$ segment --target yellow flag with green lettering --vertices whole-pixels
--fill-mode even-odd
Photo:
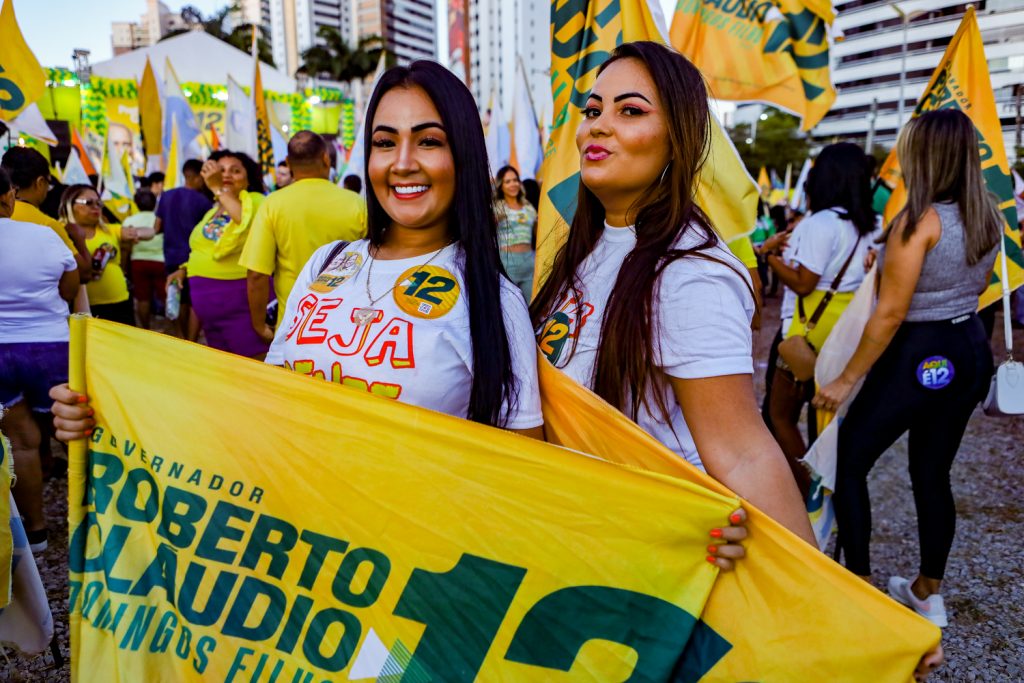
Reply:
[[[972,121],[977,131],[983,176],[988,190],[996,196],[1005,221],[1004,236],[1010,290],[1024,286],[1024,257],[1013,189],[1014,184],[1006,154],[1001,122],[997,112],[988,66],[974,8],[970,6],[913,113],[913,117],[938,109],[953,108],[964,112]],[[885,219],[887,226],[906,203],[906,191],[894,145],[880,172],[880,177],[893,192],[885,206]],[[997,262],[992,282],[979,299],[979,310],[1002,298],[1001,271]]]
[[[10,121],[23,111],[27,106],[41,97],[45,88],[46,76],[39,63],[25,41],[17,22],[14,11],[13,0],[4,0],[0,12],[0,120]]]
[[[89,440],[73,442],[69,465],[69,602],[73,680],[136,683],[144,681],[302,682],[349,681],[469,683],[473,681],[667,681],[681,665],[698,672],[704,659],[691,644],[718,569],[705,561],[708,529],[723,525],[738,499],[674,477],[628,468],[525,437],[138,329],[78,316],[72,319],[70,386],[88,393],[98,423]]]
[[[719,575],[689,646],[685,667],[671,682],[690,681],[703,683],[840,681],[908,683],[921,656],[940,641],[939,629],[873,588],[788,531],[746,501],[750,539],[744,543],[748,558],[736,563],[736,570]],[[691,482],[727,496],[731,493],[724,485],[687,463],[607,403],[543,360],[539,369],[547,440],[621,464]]]
[[[829,58],[829,25],[834,18],[834,12],[828,0],[776,0],[769,2],[678,0],[672,22],[671,44],[693,61],[704,74],[713,97],[725,100],[766,102],[801,117],[803,130],[810,130],[823,118],[835,101],[836,93],[831,81]]]
[[[648,5],[648,0],[553,0],[551,10],[551,76],[554,105],[554,115],[541,173],[545,186],[540,200],[535,278],[536,283],[543,282],[558,251],[564,243],[573,217],[579,184],[579,154],[575,142],[576,131],[582,119],[582,110],[599,68],[616,46],[624,42],[644,40],[668,42],[659,9]],[[728,138],[713,118],[709,153],[698,184],[696,200],[721,236],[727,241],[752,232],[756,218],[757,189]]]

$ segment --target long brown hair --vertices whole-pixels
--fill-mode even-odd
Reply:
[[[894,219],[892,225],[902,225],[902,238],[905,244],[914,233],[920,221],[933,203],[952,201],[958,206],[965,236],[965,248],[968,266],[976,264],[997,244],[1003,233],[1003,218],[994,195],[987,190],[981,170],[977,133],[969,117],[955,108],[928,112],[907,122],[897,141],[897,152],[908,195],[906,204]]]
[[[700,72],[683,56],[659,43],[643,41],[620,45],[600,68],[599,74],[616,61],[629,58],[640,60],[650,73],[666,114],[672,159],[665,173],[639,198],[630,214],[635,215],[636,248],[625,258],[608,301],[602,325],[593,386],[595,392],[610,403],[624,410],[635,421],[646,400],[646,389],[654,379],[656,331],[652,330],[654,293],[658,279],[668,265],[681,258],[699,258],[725,263],[705,252],[720,242],[706,215],[695,202],[696,183],[710,146],[710,118],[706,86]],[[596,245],[604,229],[605,210],[595,195],[581,182],[578,193],[577,206],[566,243],[555,257],[551,272],[531,304],[531,318],[536,329],[569,292],[579,300],[582,295],[577,270]],[[695,245],[684,250],[673,247],[685,232],[696,235]],[[661,391],[653,391],[660,414],[669,415]],[[582,324],[582,311],[576,308],[576,328]],[[575,351],[575,340],[567,358]]]

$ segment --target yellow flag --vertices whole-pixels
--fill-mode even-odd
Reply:
[[[25,41],[17,22],[14,11],[13,0],[4,0],[0,12],[0,120],[11,121],[29,105],[41,97],[45,89],[46,76],[39,63]]]
[[[803,130],[808,131],[821,120],[837,98],[830,76],[828,30],[835,15],[828,0],[776,0],[772,2],[706,2],[702,0],[678,0],[671,28],[671,43],[700,68],[714,97],[725,100],[766,102],[801,117]]]
[[[260,70],[260,62],[255,58],[255,72],[253,94],[256,115],[257,137],[259,162],[264,175],[272,173],[274,169],[273,151],[270,126]]]
[[[760,193],[763,198],[768,196],[771,191],[772,187],[771,181],[768,173],[766,167],[762,166],[759,172],[757,182]]]
[[[165,176],[164,189],[167,190],[183,186],[183,180],[181,172],[181,167],[183,163],[181,159],[180,138],[176,120],[171,120],[171,132],[170,143],[167,158],[167,164]]]
[[[540,201],[535,279],[538,284],[546,277],[558,249],[564,244],[574,212],[579,182],[579,154],[575,144],[575,133],[582,119],[582,109],[600,66],[615,47],[623,42],[646,40],[665,42],[663,31],[650,8],[645,0],[555,0],[552,4],[552,56],[551,75],[554,105],[554,116],[541,173],[546,187]],[[726,241],[751,232],[755,222],[757,190],[731,143],[713,119],[709,155],[698,184],[697,202]]]
[[[908,683],[920,657],[940,641],[940,630],[853,575],[745,501],[748,517],[747,559],[737,562],[734,571],[719,575],[679,669],[687,674],[670,680],[706,683],[832,681],[875,683]],[[687,463],[599,397],[543,360],[539,369],[547,440],[624,465],[691,482],[727,496],[727,487]]]
[[[162,154],[162,111],[157,81],[150,62],[147,56],[146,63],[138,93],[140,121],[146,156],[150,156]]]
[[[972,121],[977,131],[983,176],[988,190],[996,195],[1005,220],[1004,235],[1010,289],[1015,289],[1024,284],[1024,257],[1013,189],[1014,184],[1006,155],[1001,123],[997,112],[983,44],[974,8],[970,6],[915,109],[913,116],[944,108],[954,108],[964,112]],[[880,177],[893,191],[885,207],[885,220],[888,225],[906,202],[906,191],[894,145],[880,172]],[[1002,297],[1001,270],[997,265],[990,287],[980,296],[979,309],[987,306]]]
[[[142,681],[392,681],[448,683],[546,681],[664,681],[709,635],[697,619],[719,570],[705,561],[707,530],[722,523],[738,501],[680,479],[621,466],[496,429],[123,325],[77,316],[72,319],[70,384],[89,394],[97,423],[89,441],[72,442],[69,465],[69,600],[72,680],[134,683]],[[164,408],[152,408],[153,387],[160,387]]]

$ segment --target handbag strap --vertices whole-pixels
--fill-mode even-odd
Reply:
[[[318,272],[318,276],[324,273],[331,263],[345,248],[349,246],[350,242],[341,240],[331,250],[321,265],[320,271]]]
[[[803,297],[798,297],[798,306],[800,319],[801,323],[805,325],[805,329],[809,332],[813,330],[825,311],[828,305],[836,293],[840,284],[858,249],[862,236],[858,235],[853,249],[848,256],[833,281],[811,316],[810,320],[807,320],[803,304]]]
[[[1007,356],[1007,360],[1011,362],[1014,360],[1013,354],[1012,319],[1010,304],[1010,289],[1007,265],[1007,260],[1005,242],[1005,236],[1000,233],[1000,250],[1001,272],[1000,278],[1002,289],[1004,336]]]

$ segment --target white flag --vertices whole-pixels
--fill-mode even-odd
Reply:
[[[512,124],[512,134],[515,151],[514,157],[521,180],[535,178],[543,158],[540,130],[532,103],[525,71],[520,60],[517,76]]]
[[[258,158],[257,134],[256,129],[256,113],[252,98],[248,96],[240,85],[229,76],[227,88],[228,94],[225,127],[226,131],[225,142],[228,150],[244,152],[254,159]]]
[[[85,170],[78,153],[76,149],[72,147],[62,174],[62,182],[69,186],[79,184],[91,184],[89,177]]]
[[[790,208],[794,210],[801,210],[801,206],[804,200],[804,185],[812,165],[811,159],[807,158],[804,163],[796,183],[792,197],[789,204]]]
[[[57,138],[44,119],[36,103],[34,102],[29,105],[14,119],[7,124],[12,136],[16,137],[21,134],[26,135],[44,142],[51,146],[57,145]]]
[[[491,110],[489,123],[485,135],[486,148],[489,160],[491,176],[494,177],[499,169],[510,162],[511,143],[508,124],[501,109],[500,103],[497,98],[492,97],[493,104]]]
[[[339,185],[344,176],[355,175],[365,180],[364,141],[366,123],[364,110],[364,116],[357,130],[352,149],[349,155],[349,160],[344,172],[343,177],[339,179]],[[377,83],[385,70],[385,55],[382,53],[375,72],[373,82],[370,90],[371,94],[376,88]]]

